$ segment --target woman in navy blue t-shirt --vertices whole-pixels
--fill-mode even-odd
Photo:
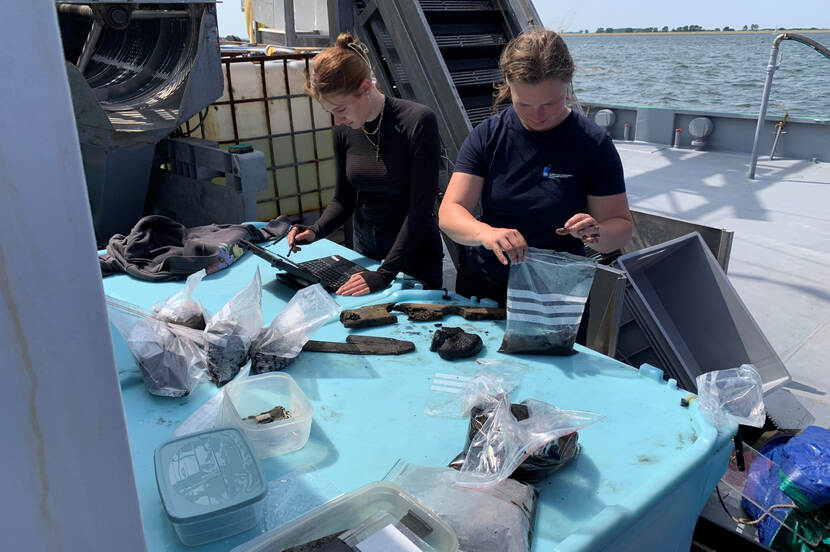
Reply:
[[[499,64],[505,78],[494,103],[511,97],[512,105],[478,125],[468,137],[460,150],[453,174],[439,210],[439,226],[453,240],[468,247],[456,281],[456,289],[461,295],[487,297],[505,303],[509,262],[518,263],[524,260],[529,246],[584,255],[584,243],[599,252],[612,252],[630,241],[633,226],[626,196],[621,161],[610,137],[596,124],[568,107],[568,94],[574,70],[573,61],[562,38],[550,30],[532,30],[516,37],[504,48]],[[477,220],[471,212],[480,201],[483,211]]]

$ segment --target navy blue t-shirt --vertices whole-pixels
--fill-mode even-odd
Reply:
[[[547,131],[528,131],[522,125],[512,105],[500,113],[489,118],[473,129],[460,150],[454,171],[484,177],[481,199],[482,213],[480,220],[494,227],[517,229],[531,247],[584,254],[583,242],[570,236],[560,236],[555,233],[572,215],[587,211],[587,195],[600,196],[625,193],[625,186],[622,165],[612,140],[604,130],[584,116],[572,111],[562,123]],[[493,284],[506,287],[508,269],[499,263],[494,253],[480,246],[468,248],[464,269],[477,271]]]

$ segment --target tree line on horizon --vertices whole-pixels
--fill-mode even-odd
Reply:
[[[707,29],[699,25],[686,25],[673,28],[664,25],[662,28],[654,27],[637,28],[627,27],[616,28],[612,27],[599,27],[593,32],[598,34],[607,33],[659,33],[682,32],[734,32],[738,30],[727,25],[721,28]],[[789,29],[784,27],[775,28],[765,28],[761,29],[758,24],[743,25],[740,31],[780,31]],[[590,34],[589,30],[585,29],[576,32],[580,34]],[[815,27],[799,29],[801,30],[821,30]]]

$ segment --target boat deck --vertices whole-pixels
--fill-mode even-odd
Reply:
[[[747,178],[750,156],[744,153],[702,152],[642,142],[616,142],[623,162],[630,204],[633,209],[734,231],[728,274],[733,285],[790,373],[794,381],[766,397],[767,407],[775,413],[774,420],[793,429],[812,424],[830,427],[830,373],[825,368],[830,352],[830,206],[830,164],[808,160],[780,159],[759,159],[755,181]]]

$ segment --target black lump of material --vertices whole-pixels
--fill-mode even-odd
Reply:
[[[181,317],[167,321],[174,323],[190,328],[198,330],[204,330],[206,326],[206,323],[203,312],[196,312],[198,313],[192,314],[187,318],[183,319]]]
[[[164,347],[157,354],[145,356],[137,360],[149,392],[155,395],[176,397],[187,396],[190,392],[192,383],[189,379],[189,367],[191,363],[191,358],[176,352],[181,349],[174,345],[175,336],[171,334],[164,339]]]
[[[505,333],[499,352],[508,353],[542,354],[564,356],[575,354],[573,347],[577,336],[578,326],[574,327],[568,326],[560,330],[550,331],[541,334],[527,335],[509,331]]]
[[[201,354],[196,345],[174,333],[171,326],[161,321],[140,321],[133,329],[132,333],[125,337],[129,348],[137,362],[149,393],[159,396],[176,397],[186,396],[198,382],[191,374],[191,366],[195,369],[201,360]]]
[[[296,360],[297,355],[283,356],[278,354],[279,346],[279,342],[274,342],[268,343],[269,339],[269,328],[263,328],[254,340],[250,352],[251,364],[250,375],[255,375],[277,371],[281,370]]]
[[[473,356],[480,352],[483,346],[482,339],[478,335],[466,332],[457,327],[442,327],[434,333],[430,349],[433,353],[437,351],[440,357],[445,360],[451,360],[459,358],[464,358]]]
[[[251,374],[255,375],[277,371],[281,370],[296,360],[297,356],[289,357],[284,357],[271,353],[260,351],[255,351],[251,357]]]
[[[229,381],[238,373],[240,369],[248,360],[249,350],[242,336],[240,325],[230,320],[220,320],[207,330],[206,349],[209,371],[212,380],[219,386],[223,385]]]

